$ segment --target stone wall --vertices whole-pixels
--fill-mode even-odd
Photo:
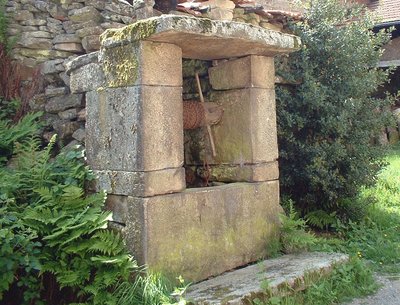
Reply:
[[[13,50],[13,57],[21,64],[21,78],[29,82],[35,69],[40,68],[44,79],[45,88],[43,92],[30,101],[30,108],[34,111],[45,111],[44,118],[47,126],[44,132],[44,138],[48,140],[54,133],[58,133],[61,145],[84,143],[85,135],[84,127],[85,119],[85,98],[83,94],[70,94],[70,85],[69,76],[65,73],[66,63],[80,55],[98,50],[100,46],[99,35],[107,29],[122,27],[139,19],[146,18],[152,13],[153,1],[132,0],[133,2],[110,0],[11,0],[6,3],[6,12],[10,19],[8,33],[15,42]]]

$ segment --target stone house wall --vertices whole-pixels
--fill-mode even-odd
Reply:
[[[21,76],[23,81],[30,81],[36,68],[40,68],[44,83],[44,91],[29,102],[31,110],[45,112],[44,119],[47,126],[43,135],[47,140],[56,132],[59,136],[59,141],[62,145],[84,143],[85,134],[84,130],[85,116],[85,98],[83,94],[70,94],[69,77],[65,72],[67,62],[80,55],[98,50],[100,46],[99,35],[107,29],[122,27],[139,19],[146,18],[151,14],[153,2],[131,0],[131,2],[114,0],[11,0],[6,3],[6,11],[10,20],[8,31],[11,39],[15,40],[12,55],[20,65]]]

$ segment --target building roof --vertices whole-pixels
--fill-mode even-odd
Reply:
[[[370,10],[376,14],[379,23],[387,23],[391,22],[398,21],[400,22],[400,1],[398,0],[374,0],[370,1],[367,1],[367,6]]]

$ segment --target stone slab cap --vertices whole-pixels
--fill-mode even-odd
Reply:
[[[272,293],[276,293],[280,287],[288,286],[296,290],[305,288],[305,275],[315,273],[319,274],[329,273],[334,265],[347,262],[349,258],[348,255],[339,253],[315,253],[306,253],[287,255],[278,258],[266,260],[260,263],[230,272],[191,286],[186,296],[187,300],[191,301],[190,304],[203,305],[239,305],[252,304],[252,300],[257,298],[262,300],[267,298],[266,292],[262,288],[262,283],[267,281]]]
[[[204,18],[172,15],[164,15],[142,20],[135,23],[119,29],[109,29],[100,36],[101,44],[103,48],[108,48],[131,43],[140,40],[145,40],[175,44],[181,48],[183,58],[189,58],[207,60],[246,56],[251,55],[273,56],[282,53],[289,53],[298,50],[301,44],[299,37],[292,35],[271,30],[248,24],[236,22],[212,20]]]
[[[97,63],[98,61],[98,52],[91,52],[93,53],[86,54],[78,57],[70,61],[66,64],[66,71],[67,75],[70,75],[72,71],[82,67],[91,63]]]

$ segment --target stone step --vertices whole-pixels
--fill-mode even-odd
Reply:
[[[329,253],[313,252],[309,253],[294,254],[266,260],[256,264],[225,273],[221,275],[199,283],[190,286],[189,290],[185,298],[193,304],[200,305],[246,305],[256,298],[261,298],[266,296],[266,285],[270,291],[277,292],[279,288],[288,287],[295,289],[305,289],[304,275],[309,274],[328,274],[334,265],[347,262],[349,258],[347,255],[339,253]]]

